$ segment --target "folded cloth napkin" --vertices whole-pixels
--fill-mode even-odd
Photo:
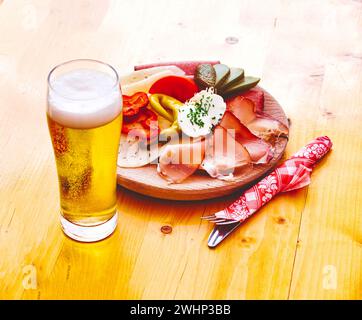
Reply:
[[[223,210],[215,213],[215,217],[242,222],[248,218],[277,194],[281,192],[286,192],[304,187],[310,183],[310,176],[312,169],[316,164],[332,147],[332,141],[326,136],[316,138],[289,159],[279,166],[271,173],[251,188],[244,192],[239,199]]]

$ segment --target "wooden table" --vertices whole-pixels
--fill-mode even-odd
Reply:
[[[225,299],[362,299],[361,232],[362,179],[362,2],[349,0],[314,1],[146,1],[0,0],[0,299],[59,299],[63,298],[126,299],[172,298]],[[118,205],[120,214],[119,225],[113,236],[99,243],[81,244],[66,238],[60,230],[58,215],[59,202],[56,170],[45,118],[46,76],[51,67],[60,62],[79,57],[89,57],[106,61],[115,66],[121,74],[136,64],[165,60],[218,59],[230,65],[243,66],[249,74],[262,76],[261,84],[279,100],[291,121],[291,134],[286,156],[290,155],[317,135],[329,135],[334,143],[334,149],[315,170],[309,187],[280,196],[265,207],[215,250],[210,250],[205,244],[212,225],[200,220],[200,216],[213,213],[232,202],[236,195],[223,199],[199,202],[172,202],[147,198],[120,188]],[[172,232],[167,234],[161,231],[163,226],[171,226]]]

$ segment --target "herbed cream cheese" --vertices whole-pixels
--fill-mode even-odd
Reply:
[[[192,98],[179,108],[178,117],[178,122],[179,126],[184,133],[191,137],[197,137],[204,136],[210,133],[215,126],[221,121],[226,109],[226,104],[221,96],[214,93],[212,87],[197,93]]]

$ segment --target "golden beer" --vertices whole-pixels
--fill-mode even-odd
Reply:
[[[122,120],[121,105],[121,96],[116,72],[109,66],[96,61],[88,60],[76,60],[64,64],[54,69],[49,76],[47,120],[56,162],[60,194],[61,216],[61,222],[63,230],[67,235],[74,239],[87,242],[100,240],[112,233],[117,224],[116,197],[116,168]],[[57,75],[54,70],[59,71]]]
[[[116,168],[115,164],[117,161],[119,141],[119,133],[121,129],[121,114],[112,121],[99,127],[87,129],[82,129],[68,128],[56,122],[47,115],[49,129],[52,140],[56,162],[59,182],[61,210],[64,218],[73,223],[85,225],[96,225],[110,219],[114,215],[116,208]]]

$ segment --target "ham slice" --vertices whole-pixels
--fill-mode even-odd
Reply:
[[[279,121],[273,118],[266,115],[257,115],[255,119],[247,125],[248,129],[253,133],[265,141],[274,142],[276,138],[281,137],[288,137],[289,131],[287,127]]]
[[[194,75],[196,68],[199,64],[204,64],[204,63],[208,64],[212,64],[212,65],[220,63],[220,61],[179,61],[177,62],[160,62],[135,66],[134,69],[135,71],[149,68],[159,66],[170,66],[170,65],[179,67],[181,69],[187,74],[185,75]]]
[[[247,124],[253,121],[256,117],[256,109],[255,105],[252,100],[249,99],[242,96],[236,96],[226,102],[227,106],[227,110],[228,110],[233,113],[236,117],[243,125],[247,126]]]
[[[272,156],[272,148],[270,144],[254,135],[246,126],[242,124],[236,116],[230,111],[226,111],[219,125],[229,132],[234,134],[236,141],[245,147],[249,154],[252,162],[256,164],[264,163],[268,163]]]
[[[251,159],[249,153],[243,145],[238,142],[221,126],[217,126],[212,135],[208,136],[205,142],[205,158],[201,165],[201,169],[207,171],[210,176],[215,178],[224,179],[232,178],[235,169],[246,166],[251,163]]]
[[[279,121],[267,115],[261,113],[257,113],[256,107],[252,100],[241,95],[235,97],[231,99],[226,102],[227,106],[227,110],[231,111],[239,120],[242,124],[246,126],[254,135],[266,141],[274,141],[276,137],[283,136],[288,136],[289,131],[287,127]]]
[[[160,155],[157,171],[158,171],[160,175],[171,183],[179,183],[183,181],[194,173],[198,169],[204,158],[205,152],[205,148],[204,141],[199,141],[192,143],[167,145],[162,151]]]
[[[160,175],[170,183],[180,183],[189,177],[198,169],[203,169],[212,177],[226,180],[232,178],[235,170],[245,166],[251,164],[252,160],[247,149],[242,144],[237,141],[222,126],[217,126],[212,135],[210,135],[204,140],[200,140],[192,143],[167,145],[161,152],[157,169]]]
[[[255,111],[260,114],[263,112],[264,106],[264,94],[263,90],[257,87],[251,89],[246,92],[240,95],[251,100],[255,105]]]

